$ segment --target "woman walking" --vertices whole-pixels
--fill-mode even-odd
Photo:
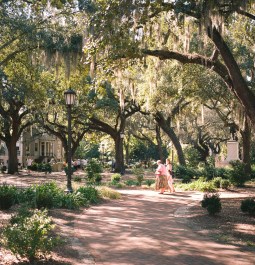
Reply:
[[[173,184],[172,169],[172,165],[170,161],[170,159],[166,159],[166,163],[167,175],[168,187],[169,185],[170,191],[171,193],[175,192],[174,186]]]
[[[158,160],[157,163],[158,166],[155,173],[156,175],[156,190],[160,190],[160,194],[163,194],[166,188],[167,189],[168,189],[167,174],[167,170],[164,164],[162,164],[161,160]]]

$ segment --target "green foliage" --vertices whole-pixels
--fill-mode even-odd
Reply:
[[[153,179],[147,179],[144,181],[146,185],[150,187],[151,185],[155,183],[155,180]]]
[[[240,187],[245,185],[243,184],[248,180],[249,176],[248,177],[245,171],[245,164],[238,160],[234,161],[230,161],[230,163],[233,168],[229,173],[229,179],[232,185]]]
[[[255,215],[255,202],[254,198],[250,198],[243,200],[241,203],[241,207],[240,207],[242,212],[247,213],[251,215]]]
[[[144,170],[141,168],[134,168],[132,171],[133,173],[136,177],[137,181],[139,185],[140,187],[141,185],[141,184],[144,179]]]
[[[6,210],[10,208],[17,200],[17,188],[14,186],[12,186],[6,185],[5,184],[0,186],[0,209],[2,210]]]
[[[199,178],[198,180],[187,183],[179,184],[178,187],[185,190],[193,190],[205,192],[213,192],[217,189],[216,188],[213,183],[214,182],[208,181],[207,181],[203,178]]]
[[[23,191],[21,191],[18,197],[18,201],[21,203],[28,203],[31,207],[35,207],[39,209],[42,208],[57,208],[78,209],[79,207],[87,205],[87,200],[81,194],[73,193],[65,193],[62,189],[58,188],[55,182],[45,183],[40,185],[36,185],[28,188]]]
[[[78,209],[83,206],[87,206],[88,205],[88,201],[87,200],[83,194],[77,191],[76,192],[70,193],[63,193],[59,194],[58,201],[58,207],[75,210]]]
[[[36,185],[35,188],[36,206],[39,209],[43,208],[47,208],[49,209],[55,206],[56,206],[55,200],[58,196],[61,191],[60,190],[57,186],[55,182],[51,182],[49,183],[45,183],[40,185]]]
[[[201,200],[201,205],[202,207],[207,209],[208,213],[211,215],[215,215],[215,214],[220,212],[222,207],[221,206],[221,202],[219,196],[219,194],[215,193],[213,194],[205,194],[202,201]]]
[[[99,193],[97,189],[91,186],[85,186],[78,188],[76,192],[82,194],[83,197],[90,203],[98,203],[100,201],[100,197]]]
[[[131,146],[130,153],[130,159],[132,159],[136,161],[142,160],[143,161],[148,161],[152,159],[157,160],[158,158],[158,153],[157,146],[155,145],[150,144],[144,141],[138,140],[139,139],[134,139],[132,142],[133,145]],[[163,147],[163,154],[166,158],[167,156],[167,151],[166,147]]]
[[[129,179],[125,181],[125,184],[128,186],[139,186],[139,184],[137,180]]]
[[[73,175],[73,174],[76,170],[74,166],[71,166],[71,175]],[[66,176],[68,175],[68,166],[65,166],[64,169]]]
[[[114,173],[111,177],[111,181],[113,182],[117,182],[115,183],[120,182],[121,178],[121,174],[117,173]]]
[[[180,165],[176,165],[174,168],[174,176],[177,178],[183,179],[182,180],[183,183],[187,183],[191,181],[191,179],[197,175],[196,171],[194,169],[190,168]]]
[[[229,171],[231,171],[227,168],[215,168],[214,171],[215,174],[213,175],[216,177],[221,177],[223,179],[227,179],[229,175]]]
[[[73,181],[76,182],[81,182],[82,180],[83,179],[79,176],[74,176]]]
[[[95,159],[91,159],[88,163],[86,167],[86,171],[89,182],[93,183],[94,182],[98,182],[100,173],[102,173],[103,170],[101,164]],[[101,181],[100,179],[99,183]]]
[[[2,242],[5,247],[18,257],[27,258],[31,262],[38,258],[47,254],[60,242],[58,238],[51,236],[54,226],[50,217],[48,217],[46,210],[35,210],[31,211],[22,209],[24,210],[11,218],[10,224],[5,227],[2,234],[3,235]]]
[[[51,173],[52,171],[52,167],[50,163],[32,163],[32,165],[27,167],[29,168],[28,169],[35,171],[43,172],[47,173]]]
[[[95,183],[95,184],[99,185],[101,183],[102,179],[102,175],[99,173],[95,173],[93,178]]]
[[[222,179],[221,181],[221,185],[220,183],[222,189],[228,189],[229,188],[231,184],[229,180],[225,179]]]
[[[215,167],[210,165],[206,165],[203,171],[202,172],[203,176],[205,176],[207,180],[212,180],[215,176]]]
[[[221,177],[217,177],[212,180],[213,185],[217,188],[220,188],[221,186],[222,178]]]
[[[196,168],[201,160],[201,157],[198,151],[198,150],[191,146],[190,146],[188,147],[187,147],[183,150],[187,163],[190,166],[188,167],[192,167]]]
[[[121,198],[121,194],[118,192],[108,187],[102,187],[99,189],[99,193],[100,197],[104,198],[115,199],[119,199]]]

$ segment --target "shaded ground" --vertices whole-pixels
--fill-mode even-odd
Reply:
[[[160,264],[215,264],[254,264],[255,247],[254,218],[240,213],[240,201],[245,197],[254,196],[254,188],[243,190],[239,189],[232,192],[223,192],[221,196],[224,210],[216,217],[210,217],[205,210],[198,205],[202,197],[202,193],[188,192],[178,192],[172,195],[168,194],[162,196],[153,191],[137,190],[122,190],[123,198],[119,201],[108,201],[101,205],[78,211],[61,210],[57,209],[50,211],[57,226],[57,231],[67,242],[55,250],[50,261],[40,262],[35,264],[70,264],[74,265],[85,264],[102,264],[106,265],[123,264],[132,264],[136,265],[143,264],[151,265]],[[45,175],[38,174],[31,176],[25,174],[18,176],[0,175],[0,183],[4,181],[17,185],[24,185],[45,182]],[[16,258],[0,246],[0,265],[20,264]],[[55,174],[47,175],[47,181],[55,179],[61,186],[65,185],[65,174]],[[0,212],[1,219],[0,228],[10,217],[12,211]],[[220,263],[217,261],[215,253],[222,258]],[[214,241],[228,243],[223,245],[212,242]],[[214,237],[212,241],[207,241],[207,237]]]
[[[255,188],[251,187],[237,189],[231,192],[226,192],[221,195],[222,211],[215,216],[208,215],[206,209],[203,209],[200,205],[200,203],[194,206],[189,209],[189,215],[187,219],[189,227],[201,234],[209,236],[213,238],[214,240],[230,244],[237,245],[246,249],[251,249],[255,250],[255,217],[244,213],[240,210],[241,203],[244,199],[249,198],[254,198],[255,194]]]

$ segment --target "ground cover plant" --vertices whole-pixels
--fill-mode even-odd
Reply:
[[[40,210],[36,209],[32,210],[25,208],[21,208],[18,213],[11,217],[9,224],[3,229],[1,241],[6,248],[10,250],[15,255],[19,258],[24,258],[28,259],[30,263],[33,263],[36,259],[45,258],[47,254],[49,254],[56,245],[60,243],[60,239],[52,234],[54,227],[52,220],[48,215],[47,210]]]

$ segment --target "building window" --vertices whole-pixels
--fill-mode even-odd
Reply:
[[[38,143],[35,143],[35,152],[38,152]]]

